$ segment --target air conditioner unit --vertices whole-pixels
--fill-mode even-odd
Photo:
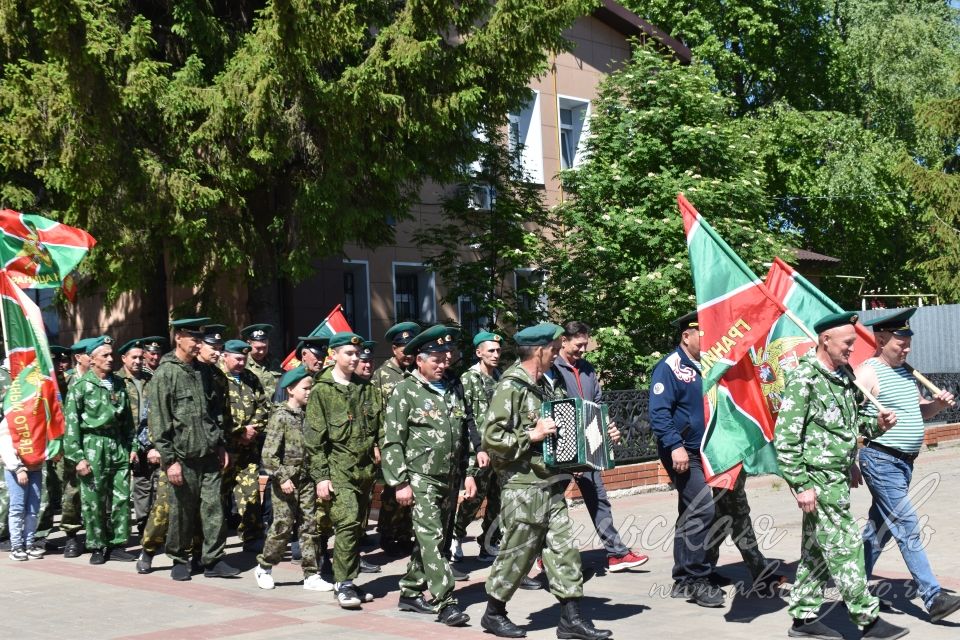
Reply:
[[[469,205],[473,208],[479,210],[490,210],[495,203],[495,189],[489,185],[475,185],[470,188]]]

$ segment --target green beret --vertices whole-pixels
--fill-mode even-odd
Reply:
[[[70,349],[56,344],[50,344],[49,348],[52,358],[59,358],[68,356],[70,353]]]
[[[203,327],[212,319],[208,317],[202,317],[200,318],[194,318],[180,319],[171,321],[170,325],[175,331],[180,330],[186,331],[195,337],[202,337]]]
[[[135,338],[125,343],[117,349],[116,353],[119,355],[123,355],[128,351],[134,348],[143,348],[143,338]]]
[[[373,351],[376,345],[376,341],[369,340],[363,342],[361,346],[359,355],[359,359],[363,361],[368,361],[373,360]]]
[[[247,342],[240,340],[233,339],[227,341],[224,346],[224,352],[234,354],[245,355],[249,353],[252,347]]]
[[[94,338],[88,339],[84,350],[87,355],[91,355],[96,349],[104,345],[112,345],[113,340],[108,334]]]
[[[670,322],[673,327],[682,331],[692,328],[699,328],[698,317],[698,311],[694,310]]]
[[[411,355],[419,353],[446,352],[451,350],[454,346],[454,337],[458,331],[450,327],[438,324],[427,329],[418,334],[404,346],[403,352],[407,355]]]
[[[363,342],[363,338],[355,333],[349,332],[338,332],[331,337],[329,343],[329,348],[336,348],[349,345],[361,346]]]
[[[280,378],[278,383],[279,387],[285,389],[298,383],[304,378],[309,376],[310,374],[304,366],[300,365],[285,372]]]
[[[405,345],[416,336],[422,332],[420,325],[414,322],[401,322],[391,327],[385,334],[385,339],[395,345]]]
[[[853,325],[858,321],[859,316],[856,312],[844,311],[843,312],[835,313],[824,316],[814,324],[813,328],[815,333],[820,334],[831,329],[848,324]]]
[[[553,323],[540,323],[540,324],[525,328],[517,332],[514,336],[515,343],[519,346],[541,346],[548,345],[563,334],[563,328]]]
[[[273,331],[274,327],[269,324],[262,323],[258,324],[253,324],[243,328],[240,333],[243,338],[249,341],[256,341],[261,342],[265,341],[269,338],[269,334]]]
[[[914,333],[910,326],[909,320],[913,316],[917,309],[916,307],[911,307],[901,311],[864,321],[863,324],[872,328],[874,332],[889,332],[901,337],[911,337]]]
[[[226,325],[220,324],[210,324],[203,327],[203,341],[208,344],[216,346],[219,345],[223,345],[225,339],[224,334],[226,329]]]
[[[150,352],[162,352],[168,343],[167,338],[160,336],[149,336],[141,339],[143,344],[143,350]]]
[[[88,342],[96,338],[85,338],[80,340],[75,343],[70,347],[70,351],[74,354],[84,353]]]
[[[502,338],[500,335],[490,332],[485,331],[479,333],[475,335],[473,339],[473,343],[474,347],[479,347],[480,344],[487,341],[493,341],[498,343],[502,343]]]
[[[324,354],[329,345],[330,340],[330,336],[302,336],[298,337],[299,341],[294,352],[299,355],[305,347],[316,353],[314,354],[320,356],[326,355]]]

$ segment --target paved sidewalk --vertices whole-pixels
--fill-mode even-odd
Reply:
[[[110,563],[97,567],[88,565],[88,555],[66,561],[55,551],[40,561],[16,562],[0,556],[0,626],[4,638],[206,638],[269,638],[335,637],[339,639],[402,638],[482,638],[479,622],[485,603],[483,584],[490,568],[473,560],[478,548],[473,542],[464,548],[468,558],[460,566],[471,570],[471,582],[458,583],[458,596],[472,618],[470,626],[452,630],[432,621],[432,617],[396,611],[398,579],[406,560],[390,560],[377,552],[365,558],[385,565],[383,574],[362,574],[357,582],[379,598],[361,612],[344,611],[335,604],[332,594],[303,591],[299,567],[286,562],[273,570],[278,586],[274,591],[259,591],[253,578],[254,555],[241,553],[237,539],[230,539],[227,559],[245,569],[240,578],[229,580],[196,577],[188,584],[171,581],[166,556],[157,556],[153,575],[138,576],[132,563]],[[785,638],[789,623],[784,600],[730,593],[727,607],[712,610],[669,598],[672,532],[670,528],[676,516],[676,500],[673,492],[655,492],[613,499],[614,513],[627,543],[652,557],[645,567],[625,573],[605,574],[605,557],[597,548],[585,508],[578,507],[571,511],[581,531],[586,576],[584,608],[600,628],[611,628],[616,638],[678,638],[709,634],[712,639]],[[922,453],[917,465],[913,487],[928,487],[918,512],[927,517],[928,553],[944,588],[960,592],[960,465],[960,447]],[[782,481],[774,477],[748,480],[747,488],[757,529],[768,557],[785,560],[791,578],[799,552],[800,511]],[[914,637],[933,640],[957,637],[960,613],[937,626],[928,622],[919,599],[907,597],[909,575],[896,547],[885,550],[876,571],[891,585],[890,597],[902,613],[885,615],[891,622],[911,628]],[[513,620],[527,629],[530,639],[554,638],[559,607],[547,591],[519,592],[508,607]],[[748,578],[736,550],[727,542],[721,553],[721,571],[736,580]],[[842,607],[834,607],[827,620],[849,638],[860,638]],[[863,518],[869,505],[869,493],[864,487],[854,492],[853,506],[857,516]]]

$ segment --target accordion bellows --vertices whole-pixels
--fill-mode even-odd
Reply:
[[[567,471],[586,471],[610,469],[615,466],[612,447],[607,430],[607,406],[577,398],[568,398],[559,400],[543,402],[540,416],[552,418],[557,426],[556,434],[547,437],[543,442],[543,455],[545,464],[550,468]]]

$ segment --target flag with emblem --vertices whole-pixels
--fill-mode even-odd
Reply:
[[[706,428],[701,448],[707,482],[713,486],[727,486],[736,478],[740,464],[750,474],[775,473],[777,469],[775,452],[772,444],[774,423],[755,375],[750,352],[767,334],[784,310],[779,301],[773,297],[760,280],[683,196],[679,194],[678,201],[683,218],[697,300],[698,320],[701,333],[701,358]]]
[[[21,288],[55,288],[63,286],[64,281],[96,243],[95,239],[84,230],[68,226],[36,214],[19,213],[10,209],[2,209],[0,213],[0,267],[6,270],[10,278]]]
[[[34,465],[59,454],[65,425],[55,373],[40,309],[12,279],[6,271],[0,269],[0,301],[2,305],[3,328],[12,383],[3,400],[3,409],[14,447],[24,464]]]
[[[352,330],[344,314],[342,305],[338,304],[318,326],[308,335],[311,337],[330,337],[339,332],[351,332]],[[285,370],[290,370],[300,365],[299,355],[295,348],[284,360],[280,366]]]
[[[784,387],[786,374],[797,366],[799,357],[815,347],[815,341],[790,318],[784,314],[774,325],[757,349],[756,358],[757,373],[763,392],[774,415],[778,413]],[[766,288],[810,330],[821,317],[844,310],[780,258],[775,259],[765,279]],[[855,368],[874,354],[876,342],[872,332],[858,322],[855,326],[858,340],[849,363]]]

